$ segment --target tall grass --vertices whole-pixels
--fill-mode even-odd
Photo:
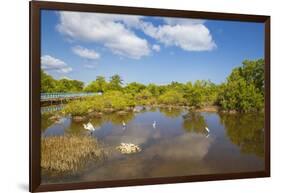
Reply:
[[[41,167],[47,170],[59,172],[72,172],[76,171],[84,166],[90,160],[103,158],[105,155],[103,151],[99,147],[96,139],[86,136],[66,135],[68,136],[53,136],[41,139]]]

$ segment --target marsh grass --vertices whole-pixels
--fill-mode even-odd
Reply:
[[[68,136],[53,136],[41,139],[41,167],[46,170],[50,171],[63,172],[73,172],[77,171],[87,164],[87,162],[92,161],[99,160],[105,158],[105,154],[103,150],[98,146],[97,140],[88,136],[66,135]]]

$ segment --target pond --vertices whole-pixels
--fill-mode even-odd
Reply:
[[[141,147],[142,151],[134,154],[122,154],[116,150],[111,153],[107,159],[98,163],[93,161],[88,164],[86,168],[73,174],[67,174],[58,176],[43,172],[42,175],[42,183],[58,183],[131,179],[160,177],[181,176],[204,174],[215,174],[256,171],[260,171],[264,170],[264,115],[248,113],[246,114],[228,114],[200,112],[189,112],[184,109],[151,108],[137,113],[130,113],[126,115],[109,114],[105,115],[101,118],[92,118],[90,121],[96,129],[92,136],[96,138],[105,148],[115,149],[121,143],[132,143]],[[42,116],[42,137],[46,137],[54,135],[76,134],[81,135],[90,135],[83,127],[83,123],[73,123],[70,117],[65,117],[55,123],[50,123],[47,117]],[[208,126],[209,134],[204,128]],[[125,128],[122,124],[123,120],[126,124]],[[157,123],[153,126],[154,121]]]

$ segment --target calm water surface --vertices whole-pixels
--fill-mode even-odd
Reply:
[[[50,183],[73,182],[105,180],[130,179],[175,176],[181,176],[201,174],[231,173],[236,172],[259,171],[264,170],[264,114],[229,114],[207,113],[192,113],[185,110],[152,109],[138,113],[131,113],[125,116],[122,116],[114,114],[106,115],[101,118],[94,118],[90,120],[96,129],[93,135],[105,148],[114,150],[121,142],[138,144],[142,149],[141,153],[124,155],[116,150],[112,152],[106,160],[97,163],[93,161],[89,163],[87,167],[75,174],[71,174],[56,176],[47,174],[43,172],[42,177],[43,183]],[[52,124],[46,117],[42,117],[42,136],[46,137],[54,135],[77,134],[85,135],[87,132],[83,127],[83,123],[73,123],[69,117],[64,117],[57,123]],[[126,129],[122,125],[122,120],[127,123]],[[205,130],[206,125],[210,131],[209,135]],[[156,120],[156,128],[151,124]]]

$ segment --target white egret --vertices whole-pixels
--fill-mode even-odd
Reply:
[[[207,126],[206,128],[205,126],[205,130],[209,133],[210,131]]]
[[[83,125],[85,129],[90,131],[90,132],[92,136],[92,132],[96,131],[95,130],[94,126],[89,122],[87,124],[83,124]]]
[[[122,122],[123,130],[127,129],[126,128],[126,124],[123,120]]]
[[[154,129],[155,127],[156,129],[156,121],[154,121],[152,125]]]

